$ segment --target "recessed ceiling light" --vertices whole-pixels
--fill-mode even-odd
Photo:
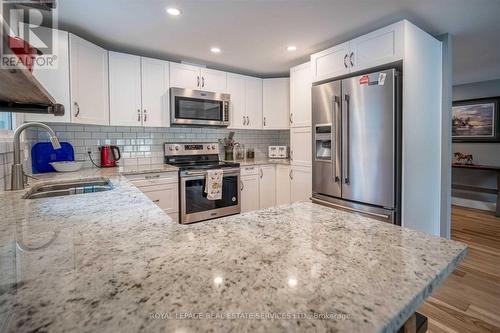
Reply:
[[[297,47],[293,45],[287,47],[287,51],[296,51],[297,49]]]
[[[211,47],[210,51],[213,53],[220,53],[221,51],[221,49],[217,47]]]
[[[166,9],[167,13],[172,16],[177,16],[181,14],[181,11],[180,10],[176,8],[171,7]]]

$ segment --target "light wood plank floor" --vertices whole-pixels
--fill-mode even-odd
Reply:
[[[429,318],[429,327],[428,332],[434,333],[451,332],[500,332],[500,218],[495,217],[494,213],[454,206],[452,210],[452,226],[451,235],[452,239],[466,243],[469,247],[469,254],[462,263],[418,311]]]

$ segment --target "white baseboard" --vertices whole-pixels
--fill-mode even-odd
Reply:
[[[496,210],[496,204],[492,202],[487,202],[481,201],[462,198],[456,197],[452,197],[452,205],[455,205],[464,207],[471,208],[488,211],[492,211],[495,212]]]

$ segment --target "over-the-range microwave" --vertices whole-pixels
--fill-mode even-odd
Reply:
[[[170,95],[171,125],[200,126],[219,126],[224,127],[229,125],[229,115],[230,95],[225,93],[218,93],[172,87],[170,90]]]

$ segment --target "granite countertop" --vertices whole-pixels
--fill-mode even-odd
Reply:
[[[236,162],[241,164],[239,165],[243,167],[246,166],[258,165],[273,164],[278,164],[289,165],[291,160],[287,159],[276,159],[262,158],[260,159],[251,159],[239,160],[229,161],[232,162]]]
[[[391,332],[398,328],[454,269],[466,254],[466,245],[394,226],[349,213],[309,203],[299,203],[188,225],[173,223],[170,218],[115,170],[80,171],[79,177],[108,176],[116,187],[112,191],[34,200],[20,199],[24,191],[0,193],[0,331],[11,332],[47,331],[102,332],[174,331],[181,332],[230,331],[300,331],[311,330],[345,332]]]

